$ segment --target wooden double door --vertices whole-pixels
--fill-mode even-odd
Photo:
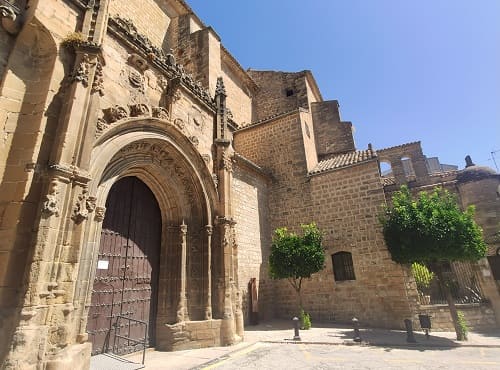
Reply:
[[[88,317],[87,330],[92,346],[92,354],[98,354],[107,350],[120,354],[133,352],[142,348],[140,344],[116,336],[118,335],[134,339],[146,339],[149,346],[153,346],[155,338],[155,319],[156,315],[159,266],[159,257],[161,241],[161,214],[156,198],[148,187],[136,177],[126,177],[113,184],[106,202],[106,213],[103,221],[97,265]]]

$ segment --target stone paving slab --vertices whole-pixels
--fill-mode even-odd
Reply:
[[[106,353],[97,355],[91,357],[90,366],[90,370],[134,370],[143,369],[144,365],[135,362],[121,357]]]

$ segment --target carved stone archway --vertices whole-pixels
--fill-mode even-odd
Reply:
[[[150,188],[158,201],[162,219],[162,236],[160,258],[160,272],[158,292],[157,327],[157,348],[172,349],[171,327],[183,323],[195,323],[199,325],[212,320],[212,310],[221,311],[218,299],[212,300],[212,239],[217,193],[213,179],[206,163],[191,142],[174,127],[154,119],[146,119],[142,121],[129,121],[122,124],[113,131],[107,132],[98,141],[92,155],[91,176],[94,180],[89,185],[89,193],[95,196],[95,213],[92,220],[86,224],[83,249],[78,279],[75,300],[80,311],[80,337],[85,338],[86,318],[96,267],[102,221],[105,211],[104,205],[111,186],[122,177],[136,176]],[[221,337],[216,329],[213,337]]]

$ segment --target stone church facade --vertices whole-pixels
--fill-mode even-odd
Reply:
[[[147,339],[147,344],[163,351],[233,344],[241,340],[253,313],[262,320],[293,315],[296,305],[295,293],[284,283],[268,278],[268,258],[273,229],[284,225],[296,231],[300,224],[315,221],[323,231],[327,266],[305,283],[303,303],[314,319],[348,322],[354,315],[367,325],[392,328],[402,326],[404,318],[415,318],[420,309],[414,280],[408,270],[392,262],[381,233],[377,215],[398,185],[406,182],[414,191],[442,185],[457,193],[464,205],[475,204],[492,256],[498,252],[499,175],[492,170],[472,165],[461,171],[429,175],[419,142],[380,150],[355,148],[351,123],[341,120],[337,101],[324,101],[310,70],[296,73],[244,70],[224,46],[216,32],[201,21],[183,0],[123,0],[0,0],[0,119],[2,132],[0,162],[0,360],[7,369],[86,369],[91,355],[112,347],[120,354],[138,349],[116,335]],[[489,302],[490,324],[500,323],[498,288],[487,261],[479,262],[478,275]],[[379,165],[383,160],[392,164],[392,176],[382,178]],[[335,256],[353,265],[341,274],[335,263]],[[401,158],[411,158],[413,173],[405,173]]]

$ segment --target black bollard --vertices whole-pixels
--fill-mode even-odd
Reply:
[[[415,343],[417,342],[414,336],[411,320],[407,319],[404,320],[404,321],[407,333],[407,337],[406,341],[409,343]]]
[[[353,340],[356,342],[361,342],[361,340],[359,328],[359,323],[358,319],[354,317],[352,320],[353,325],[354,329],[354,336]]]
[[[301,341],[300,335],[299,332],[299,327],[300,323],[299,322],[299,318],[295,317],[293,317],[292,322],[293,320],[294,330],[294,335],[293,340],[300,341]]]

